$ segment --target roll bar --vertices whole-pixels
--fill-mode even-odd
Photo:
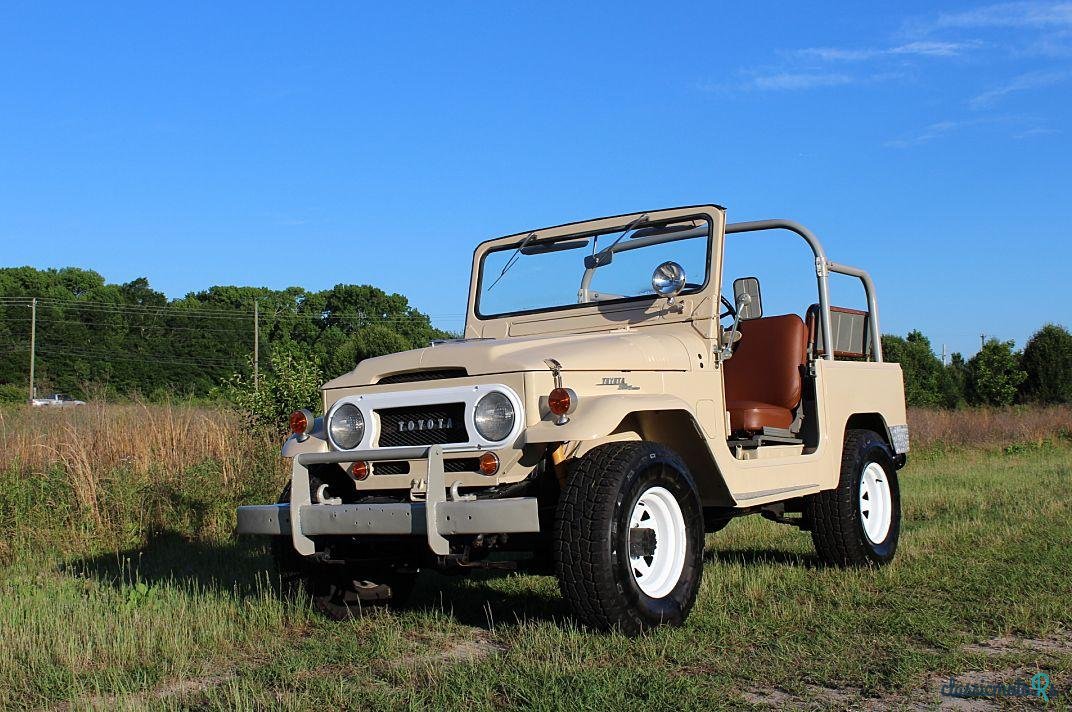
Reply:
[[[816,272],[819,296],[820,318],[825,359],[834,360],[833,336],[831,326],[828,280],[829,271],[859,278],[863,284],[867,301],[869,315],[868,319],[874,360],[880,363],[883,359],[878,311],[874,284],[868,273],[862,269],[830,262],[827,258],[821,244],[816,236],[804,226],[793,221],[781,219],[770,219],[726,224],[725,234],[749,232],[778,229],[786,229],[799,235],[809,244],[815,257]]]

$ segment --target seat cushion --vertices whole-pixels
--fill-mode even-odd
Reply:
[[[727,409],[730,415],[730,423],[732,432],[749,431],[761,432],[764,427],[789,428],[794,419],[793,412],[789,409],[776,405],[755,401],[742,400],[727,402]]]

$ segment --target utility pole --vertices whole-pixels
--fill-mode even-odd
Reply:
[[[36,304],[37,300],[36,297],[31,299],[31,307],[32,311],[31,322],[30,355],[29,392],[29,398],[31,402],[35,397],[35,389],[34,385],[35,373],[35,353],[36,331]]]
[[[980,351],[985,345],[985,339],[986,337],[985,333],[981,333],[980,336]]]
[[[259,392],[259,305],[257,300],[254,300],[254,356],[253,360],[254,364],[254,384],[255,392]]]
[[[946,344],[942,344],[942,362],[943,366],[947,365],[947,349]]]

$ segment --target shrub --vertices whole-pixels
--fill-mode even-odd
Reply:
[[[0,384],[0,403],[26,403],[28,400],[28,387],[15,384]]]
[[[1014,342],[991,338],[986,341],[981,349],[967,364],[967,388],[969,400],[973,405],[1004,406],[1012,404],[1026,376],[1019,363],[1019,356],[1014,350]]]
[[[1072,403],[1072,333],[1063,327],[1055,324],[1047,324],[1032,336],[1025,347],[1021,361],[1022,368],[1026,375],[1021,388],[1021,398],[1026,401],[1047,404]]]
[[[315,357],[304,354],[298,345],[291,343],[273,346],[266,367],[260,371],[259,385],[255,385],[252,375],[245,373],[235,373],[219,391],[220,395],[236,405],[252,425],[264,426],[281,432],[286,426],[288,413],[300,408],[316,409],[320,400],[320,388],[322,377],[319,364]]]
[[[917,330],[913,330],[904,338],[888,335],[882,337],[884,360],[900,363],[904,377],[906,403],[911,406],[955,408],[962,400],[962,393],[954,372],[944,367],[932,350],[929,339]]]

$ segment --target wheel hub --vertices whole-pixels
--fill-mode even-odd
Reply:
[[[870,462],[865,469],[860,479],[859,508],[864,533],[873,544],[879,544],[887,538],[892,521],[893,508],[892,495],[885,470],[878,462]]]
[[[653,598],[661,598],[669,594],[675,587],[680,579],[684,567],[687,541],[684,518],[676,498],[670,491],[662,487],[652,487],[645,491],[638,500],[630,516],[630,565],[634,579],[642,592]]]

